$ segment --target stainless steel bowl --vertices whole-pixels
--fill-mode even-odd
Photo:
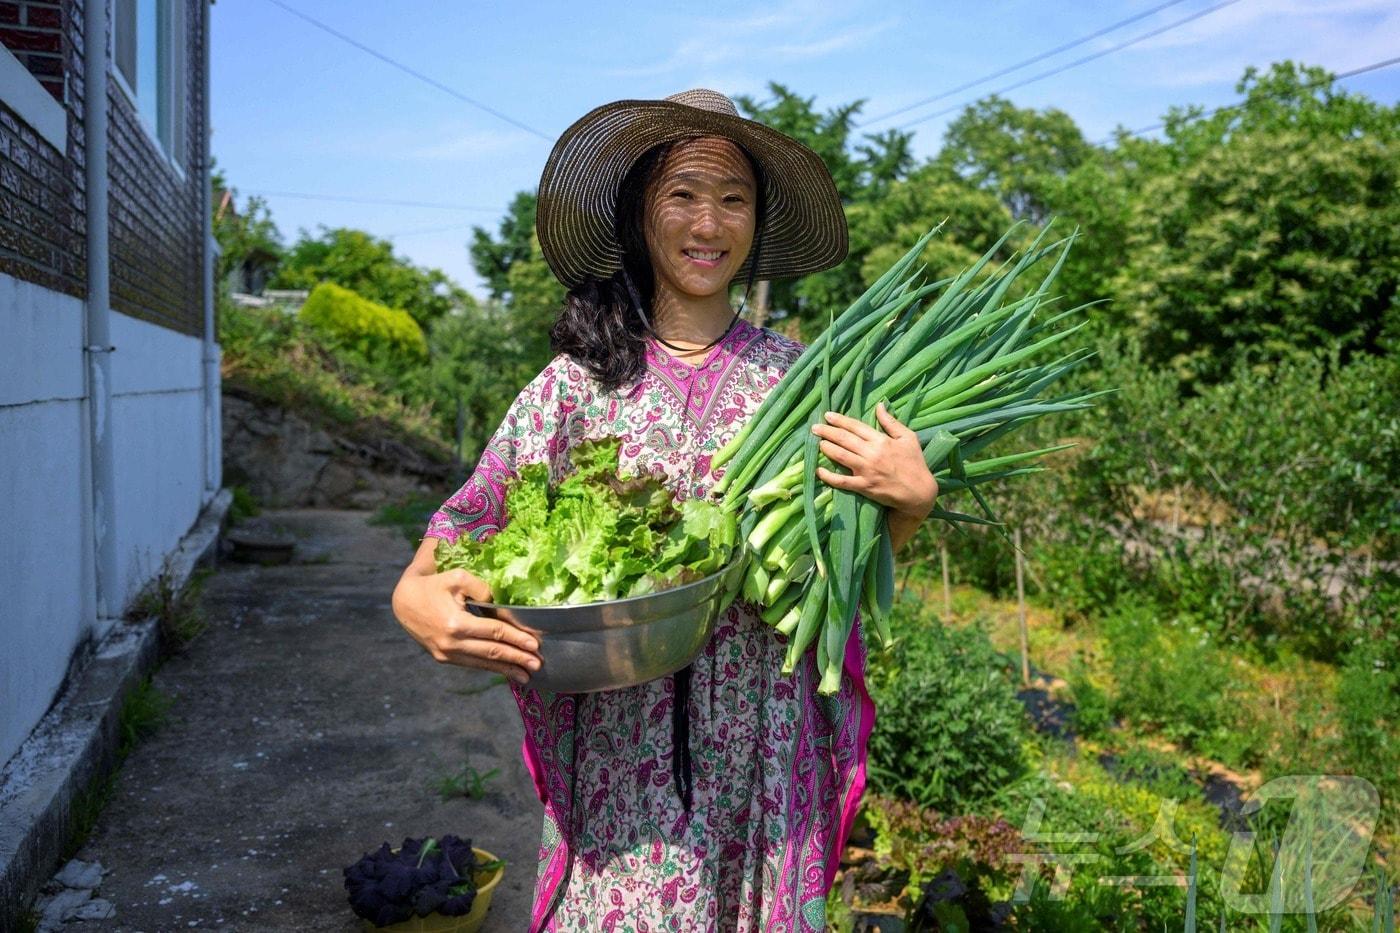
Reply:
[[[656,593],[612,601],[549,607],[510,606],[466,600],[466,608],[478,616],[508,621],[537,635],[542,667],[531,675],[530,687],[546,692],[577,693],[616,689],[641,683],[678,671],[697,657],[707,643],[718,617],[739,592],[747,552],[741,549],[726,568],[701,580]]]

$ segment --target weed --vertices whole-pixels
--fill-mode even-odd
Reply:
[[[371,525],[396,527],[410,544],[417,547],[429,520],[442,503],[442,497],[431,497],[418,492],[400,501],[382,506],[368,521]]]
[[[508,681],[504,675],[495,674],[482,684],[471,686],[451,689],[450,692],[460,695],[467,696],[479,695],[494,687],[506,684]]]
[[[261,510],[256,500],[247,487],[241,484],[237,484],[232,487],[232,500],[228,514],[230,525],[235,526],[247,518],[258,515]]]
[[[128,620],[135,621],[155,617],[159,622],[162,659],[180,653],[207,627],[199,604],[199,595],[212,570],[197,567],[184,589],[177,590],[174,584],[174,575],[168,559],[161,570],[134,601],[127,614]]]
[[[442,778],[435,782],[433,786],[437,793],[445,800],[462,797],[474,800],[482,799],[487,792],[487,783],[498,774],[499,768],[493,768],[484,773],[473,767],[469,761],[464,761],[460,771]]]

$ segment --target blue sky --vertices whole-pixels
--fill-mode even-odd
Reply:
[[[330,0],[280,0],[285,4],[529,128],[524,130],[401,71],[268,0],[225,0],[212,6],[213,153],[239,194],[274,192],[422,202],[481,210],[356,203],[265,194],[275,220],[289,244],[301,228],[350,225],[393,240],[397,252],[417,265],[438,267],[478,295],[484,293],[466,252],[473,223],[494,230],[514,192],[535,187],[553,141],[568,124],[599,104],[622,98],[657,98],[694,86],[767,99],[767,82],[777,81],[826,108],[864,98],[863,120],[933,96],[1158,6],[1165,0],[1018,0],[885,2],[800,0],[776,3],[639,4],[622,2],[483,4]],[[1341,72],[1400,55],[1400,4],[1392,0],[1239,0],[1177,28],[1004,95],[1020,106],[1063,108],[1094,141],[1121,125],[1133,129],[1153,125],[1173,103],[1216,106],[1236,100],[1234,87],[1245,67],[1289,58]],[[1217,6],[1222,0],[1184,0],[1064,53],[864,129],[882,131],[980,96]],[[1400,101],[1400,65],[1346,79],[1342,85],[1388,104]],[[952,113],[912,125],[916,155],[933,155]]]

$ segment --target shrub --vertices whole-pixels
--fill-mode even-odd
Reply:
[[[1028,730],[1024,710],[1017,698],[1009,673],[1012,664],[993,649],[983,629],[948,629],[931,614],[903,602],[897,606],[893,624],[899,643],[890,653],[872,656],[871,689],[878,713],[868,749],[872,789],[954,813],[962,805],[990,795],[1025,771],[1019,743]]]
[[[1067,680],[1071,690],[1074,709],[1072,720],[1075,732],[1088,737],[1100,736],[1107,732],[1113,721],[1108,694],[1091,679],[1083,662],[1076,658],[1072,663]]]
[[[1338,715],[1345,740],[1345,764],[1353,773],[1374,783],[1380,792],[1383,803],[1382,818],[1392,832],[1400,828],[1396,800],[1400,798],[1400,738],[1395,725],[1400,721],[1400,665],[1393,645],[1383,641],[1365,641],[1356,645],[1348,655],[1337,688]]]
[[[1231,676],[1225,658],[1212,644],[1209,633],[1198,627],[1185,625],[1151,604],[1124,601],[1103,622],[1115,688],[1111,709],[1117,714],[1193,749],[1226,726],[1221,700]]]
[[[339,350],[353,352],[372,365],[398,371],[427,359],[427,343],[421,328],[407,312],[376,303],[331,282],[322,282],[313,289],[299,312],[300,319],[319,332]]]

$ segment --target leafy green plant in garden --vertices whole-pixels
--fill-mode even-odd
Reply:
[[[1383,641],[1363,641],[1354,646],[1347,658],[1337,688],[1338,716],[1344,740],[1344,762],[1351,772],[1372,782],[1380,792],[1382,801],[1381,820],[1392,832],[1400,831],[1400,746],[1396,725],[1400,720],[1400,669],[1394,647]]]
[[[1112,701],[1113,711],[1138,725],[1194,748],[1227,725],[1222,699],[1230,680],[1230,671],[1221,652],[1212,644],[1209,633],[1198,627],[1185,625],[1150,604],[1122,602],[1116,611],[1102,621],[1107,642],[1110,667],[1116,685]]]
[[[1025,771],[1019,743],[1028,730],[1024,712],[1010,679],[1011,663],[992,648],[984,631],[973,628],[952,629],[910,601],[896,605],[893,632],[899,643],[889,652],[872,656],[870,686],[879,714],[869,742],[870,783],[873,790],[950,812],[987,796]]]
[[[927,883],[945,870],[953,870],[964,883],[983,892],[1003,889],[1014,882],[1019,873],[1019,864],[1008,857],[1024,849],[1017,828],[1001,818],[973,813],[951,816],[896,798],[870,794],[863,799],[862,811],[876,835],[875,851],[886,865],[909,874],[904,896],[915,903]]]
[[[1071,691],[1074,708],[1072,719],[1074,731],[1078,734],[1090,737],[1101,736],[1106,733],[1112,724],[1112,715],[1109,696],[1106,691],[1093,680],[1082,661],[1076,658],[1072,664],[1067,679]]]

